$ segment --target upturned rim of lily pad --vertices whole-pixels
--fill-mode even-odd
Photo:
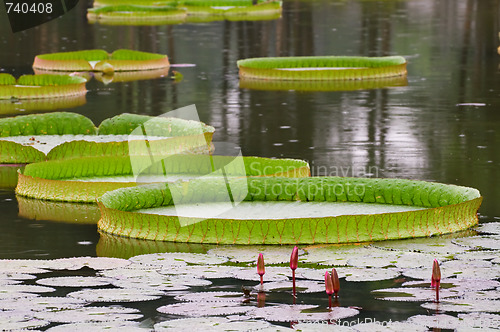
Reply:
[[[152,70],[162,68],[168,68],[170,65],[167,55],[132,50],[122,49],[109,53],[104,50],[95,49],[93,50],[88,50],[42,54],[36,56],[33,64],[33,69],[56,71],[85,71],[110,73],[123,71]]]
[[[23,136],[32,137],[50,135],[92,135],[96,136],[111,135],[131,135],[136,128],[153,119],[155,120],[148,132],[148,136],[166,137],[153,143],[152,147],[159,145],[163,148],[167,147],[172,149],[172,153],[198,153],[200,143],[203,135],[207,145],[203,150],[207,150],[215,131],[213,127],[200,122],[175,118],[166,118],[124,113],[105,120],[97,128],[89,118],[79,114],[66,112],[49,113],[25,115],[5,118],[0,119],[0,137],[12,137]],[[97,156],[120,156],[129,155],[129,142],[93,142],[80,140],[63,143],[55,147],[47,154],[31,146],[3,139],[0,142],[0,163],[10,164],[21,163],[31,163],[52,160]]]
[[[62,75],[52,75],[48,74],[40,75],[22,75],[17,79],[12,75],[5,73],[0,73],[0,100],[22,99],[41,99],[62,97],[79,96],[85,95],[87,91],[85,86],[87,79],[78,76]]]
[[[411,180],[330,177],[288,178],[251,178],[234,180],[232,186],[248,187],[244,200],[248,201],[357,202],[387,204],[412,205],[425,208],[411,211],[388,213],[329,216],[317,218],[245,219],[225,219],[209,218],[202,220],[195,218],[193,223],[180,224],[179,217],[144,213],[136,210],[173,205],[171,190],[186,192],[184,203],[200,199],[200,192],[205,192],[214,185],[214,180],[200,179],[192,180],[188,183],[176,183],[144,186],[133,188],[124,188],[107,193],[97,200],[101,211],[101,218],[98,223],[98,228],[103,232],[143,239],[167,241],[226,244],[294,244],[349,243],[421,237],[454,232],[475,225],[478,221],[477,212],[482,200],[479,191],[473,188]],[[349,193],[347,187],[361,184],[365,189],[363,194]],[[220,197],[215,193],[209,200],[217,201]],[[337,194],[333,189],[339,186],[344,189]]]
[[[237,61],[240,79],[253,80],[285,81],[289,80],[296,81],[337,81],[376,79],[403,76],[407,74],[405,57],[397,56],[373,57],[349,56],[299,56],[297,57],[268,57],[244,59]]]
[[[26,197],[54,201],[95,203],[96,199],[109,191],[126,187],[136,187],[141,178],[136,179],[130,155],[122,156],[84,157],[60,160],[53,160],[27,165],[19,176],[16,194]],[[291,159],[275,159],[256,157],[240,157],[245,167],[243,175],[238,169],[227,169],[227,175],[236,177],[257,176],[267,176],[306,177],[310,175],[310,168],[306,161]],[[208,156],[202,155],[176,155],[168,158],[168,162],[154,164],[143,172],[142,175],[158,176],[157,180],[152,181],[162,183],[168,181],[168,177],[162,177],[165,172],[169,176],[182,175],[195,176],[204,176],[208,171],[207,166]],[[211,159],[215,165],[230,163],[234,158],[229,156],[212,156]],[[130,181],[121,182],[113,181],[114,176],[130,176]],[[85,181],[85,179],[93,177],[103,178],[96,181]]]

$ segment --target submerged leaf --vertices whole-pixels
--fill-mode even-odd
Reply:
[[[202,318],[187,318],[174,320],[170,320],[155,324],[154,327],[155,331],[177,331],[185,329],[189,329],[193,331],[205,331],[209,332],[228,331],[258,331],[273,326],[265,321],[247,320],[241,322],[237,321],[232,321],[226,318],[218,317],[204,317]]]
[[[127,332],[145,332],[150,330],[141,326],[140,323],[135,322],[121,321],[116,322],[105,322],[85,323],[81,323],[65,324],[53,327],[46,330],[52,332],[65,332],[69,331],[76,332],[120,332],[126,331]]]
[[[233,302],[187,302],[185,303],[177,303],[164,306],[157,308],[160,313],[174,315],[179,315],[191,317],[218,316],[224,316],[238,314],[243,314],[249,311],[252,308],[248,306],[240,306]]]
[[[108,279],[100,277],[80,277],[74,276],[76,277],[56,277],[39,279],[35,282],[41,285],[59,287],[84,287],[103,286],[111,284]]]

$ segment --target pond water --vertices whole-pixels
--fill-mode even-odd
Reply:
[[[110,51],[125,48],[168,54],[171,64],[196,64],[175,69],[185,77],[179,83],[166,78],[105,84],[93,78],[87,85],[86,104],[63,110],[84,114],[98,124],[105,119],[125,112],[152,115],[158,115],[191,104],[196,105],[202,121],[215,127],[214,141],[227,142],[240,146],[244,156],[300,158],[309,161],[313,175],[366,176],[427,180],[477,188],[485,198],[479,211],[481,224],[500,220],[500,133],[500,58],[498,54],[500,23],[500,3],[495,0],[452,0],[348,1],[318,0],[284,1],[282,18],[268,21],[215,22],[141,27],[88,24],[85,13],[90,1],[81,1],[76,8],[61,18],[29,30],[12,34],[4,11],[0,13],[0,71],[16,75],[31,74],[33,58],[36,54],[98,48]],[[236,60],[244,58],[266,56],[292,56],[296,55],[350,55],[373,56],[402,55],[408,60],[408,79],[391,87],[342,91],[274,91],[240,88]],[[78,224],[30,219],[18,216],[18,201],[11,191],[1,191],[0,199],[0,258],[50,258],[107,255],[126,258],[138,253],[183,250],[201,252],[213,246],[185,246],[173,244],[146,244],[100,236],[94,224]],[[394,281],[345,283],[346,292],[352,295],[345,304],[368,308],[360,317],[401,320],[425,310],[412,303],[394,303],[369,300],[365,295],[372,289],[391,287]],[[37,110],[5,114],[0,103],[0,117],[21,114]],[[148,307],[145,311],[154,316],[154,310]]]

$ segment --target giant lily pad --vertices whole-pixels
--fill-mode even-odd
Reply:
[[[110,54],[103,50],[90,50],[45,54],[36,56],[33,64],[33,68],[47,70],[70,71],[97,71],[107,73],[111,73],[115,71],[125,71],[148,70],[169,67],[168,57],[166,55],[129,50],[122,49],[117,50]]]
[[[234,202],[242,202],[237,206],[229,208],[230,217],[219,216],[223,209],[205,210],[205,215],[165,215],[161,209],[175,205],[176,209],[198,203],[201,207],[223,202],[227,199],[227,183],[223,180],[202,179],[185,182],[120,189],[106,194],[99,199],[102,216],[98,224],[100,230],[114,234],[146,239],[187,242],[209,243],[268,244],[315,243],[342,243],[416,237],[447,233],[467,228],[477,223],[477,211],[482,199],[478,191],[471,188],[409,180],[324,177],[308,178],[266,178],[226,179],[230,185]],[[258,202],[269,202],[271,208],[263,214],[253,209],[260,216],[248,215],[249,210],[245,209],[246,215],[234,216],[240,206],[245,207],[254,204],[266,204]],[[306,209],[310,206],[321,208],[310,215],[284,216],[290,205],[298,204]],[[281,202],[287,207],[277,214],[272,211]],[[337,213],[328,207],[322,214],[322,206],[338,206]],[[370,213],[371,206],[377,213]]]
[[[185,0],[181,1],[144,1],[130,0],[115,2],[104,1],[95,1],[94,7],[88,10],[87,17],[90,23],[96,23],[112,25],[145,25],[176,24],[186,22],[194,23],[199,22],[208,22],[220,20],[267,20],[276,19],[281,16],[281,1],[263,1],[259,0],[256,4],[249,0],[234,0],[200,1]]]
[[[24,75],[16,80],[12,75],[3,73],[0,76],[0,99],[32,99],[49,98],[70,96],[85,95],[87,91],[85,87],[86,79],[76,76],[44,75]]]
[[[87,156],[117,155],[122,156],[138,153],[150,153],[141,148],[146,140],[144,135],[148,134],[147,141],[151,141],[150,148],[151,153],[155,154],[157,150],[163,149],[167,153],[177,153],[200,152],[200,145],[204,145],[204,150],[208,152],[207,144],[210,144],[214,128],[200,122],[171,118],[154,117],[130,114],[122,114],[103,121],[97,129],[90,119],[78,114],[62,112],[57,113],[37,114],[0,119],[0,163],[29,163],[51,159],[77,158]],[[134,135],[139,129],[140,135]],[[140,129],[145,129],[146,134]]]
[[[406,75],[406,60],[402,57],[397,56],[385,57],[360,57],[326,56],[319,57],[311,56],[306,57],[281,57],[255,58],[240,60],[237,62],[239,69],[240,78],[248,79],[267,80],[305,80],[309,81],[322,80],[351,80],[374,79]]]
[[[95,23],[110,25],[153,25],[176,24],[184,22],[188,13],[184,9],[171,6],[148,6],[115,4],[113,5],[88,9],[87,17],[90,24]]]
[[[212,170],[212,164],[223,168],[226,175],[233,178],[244,176],[309,176],[309,167],[306,161],[287,159],[273,159],[253,157],[242,157],[237,161],[241,167],[234,167],[232,164],[235,158],[222,156],[205,156],[187,155],[169,157],[160,163],[156,163],[142,171],[142,175],[138,176],[136,172],[137,166],[134,162],[139,159],[133,156],[95,157],[61,160],[56,160],[28,165],[19,177],[19,182],[15,192],[19,195],[40,199],[60,201],[79,202],[93,202],[104,193],[119,188],[135,186],[139,183],[155,183],[172,182],[178,180],[189,180],[193,178],[205,176],[216,178],[223,177],[222,173]],[[142,156],[142,160],[149,161],[149,156]]]

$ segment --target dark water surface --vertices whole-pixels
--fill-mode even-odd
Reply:
[[[84,114],[98,124],[105,119],[125,112],[157,115],[195,103],[202,120],[216,128],[214,140],[234,143],[240,146],[245,156],[301,158],[310,162],[313,175],[367,176],[419,179],[468,186],[479,189],[484,198],[480,213],[480,222],[500,220],[500,86],[499,57],[500,1],[494,0],[306,1],[284,1],[282,18],[278,20],[247,22],[218,22],[150,27],[104,26],[87,24],[85,14],[90,2],[82,0],[76,8],[63,17],[28,31],[12,34],[5,13],[0,13],[0,71],[17,75],[32,73],[31,67],[35,54],[101,48],[112,51],[121,47],[168,54],[172,64],[193,63],[196,67],[176,68],[185,78],[177,84],[167,78],[106,85],[95,80],[88,83],[87,104],[67,110]],[[238,59],[261,56],[291,56],[296,55],[354,55],[371,56],[402,55],[408,59],[408,86],[350,91],[315,92],[250,90],[240,88],[236,63]],[[30,220],[19,217],[16,196],[4,190],[0,195],[0,258],[52,258],[88,255],[95,256],[99,236],[94,225]],[[384,308],[379,317],[390,316],[394,320],[407,318],[405,303],[398,310]],[[354,298],[362,299],[371,286],[366,283],[351,288]]]

